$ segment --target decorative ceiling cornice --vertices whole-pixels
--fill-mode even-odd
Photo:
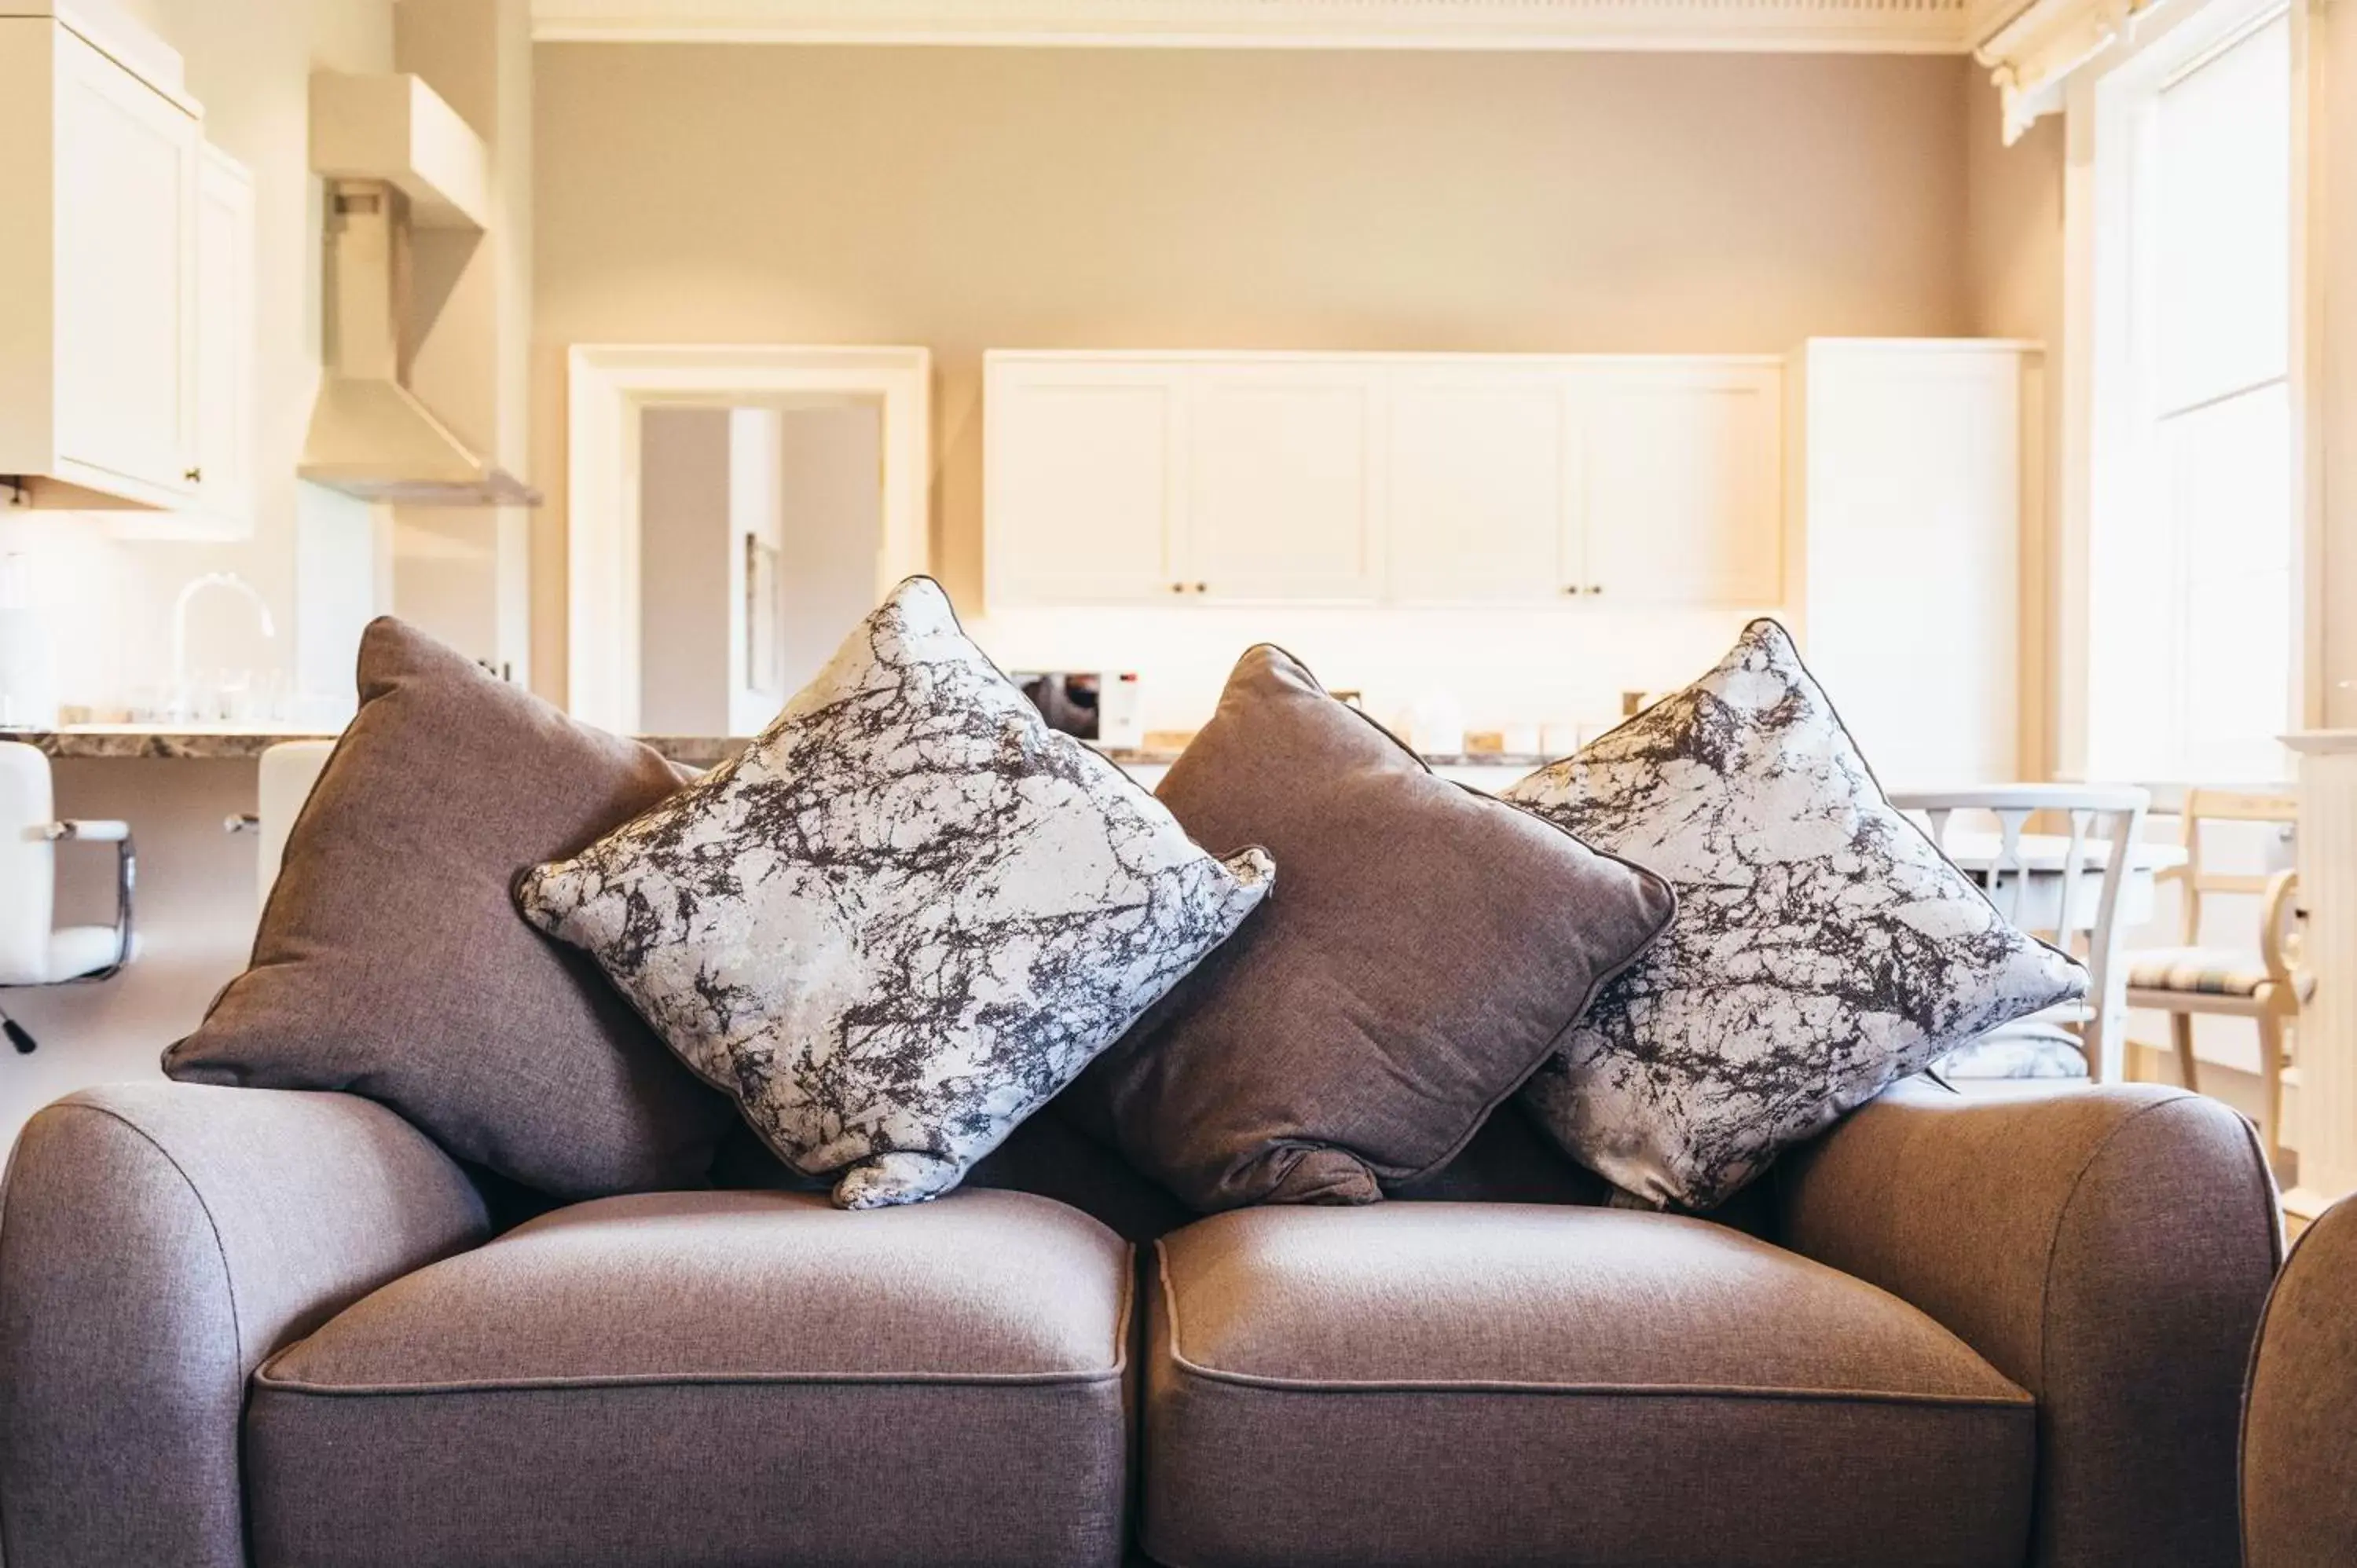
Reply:
[[[543,41],[930,44],[1022,46],[1419,48],[1473,50],[1575,49],[1962,52],[1971,46],[1975,0],[533,0],[534,36]]]

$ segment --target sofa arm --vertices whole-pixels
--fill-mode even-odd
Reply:
[[[2357,1430],[2357,1199],[2346,1199],[2327,1211],[2299,1237],[2267,1303],[2252,1368],[2243,1429],[2242,1466],[2244,1561],[2248,1568],[2292,1568],[2357,1562],[2357,1487],[2351,1485],[2351,1433]]]
[[[1789,1247],[1892,1292],[1948,1327],[2038,1400],[2039,1458],[2031,1560],[2036,1564],[2233,1563],[2237,1558],[2234,1454],[2242,1384],[2257,1321],[2282,1249],[2274,1185],[2250,1123],[2218,1101],[2157,1086],[2112,1086],[2010,1099],[1967,1099],[1925,1084],[1906,1084],[1858,1112],[1777,1172],[1781,1237]]]
[[[25,1128],[11,1161],[0,1225],[0,1555],[11,1568],[141,1563],[241,1568],[246,1562],[239,1453],[246,1380],[261,1360],[369,1290],[488,1236],[484,1205],[463,1171],[393,1112],[353,1096],[157,1083],[85,1090],[45,1108]]]

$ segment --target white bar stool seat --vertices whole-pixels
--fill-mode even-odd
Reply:
[[[22,742],[0,741],[0,987],[40,986],[109,979],[134,957],[133,897],[135,881],[135,854],[129,825],[119,821],[60,820],[55,815],[52,777],[48,757]],[[112,843],[116,851],[115,918],[113,925],[54,928],[57,845],[69,842]],[[0,1012],[7,1036],[21,1053],[33,1049],[30,1036]]]

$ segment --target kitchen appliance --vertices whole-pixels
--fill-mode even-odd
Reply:
[[[1011,677],[1055,729],[1108,750],[1138,749],[1144,738],[1140,677],[1136,671],[1016,671]]]
[[[327,182],[327,281],[323,315],[325,365],[297,476],[370,502],[413,506],[489,507],[540,505],[541,493],[475,449],[419,398],[408,383],[421,322],[412,295],[423,292],[427,311],[440,308],[432,290],[413,290],[413,230],[480,233],[490,204],[487,148],[464,120],[414,74],[348,75],[319,71],[311,83],[311,163]]]

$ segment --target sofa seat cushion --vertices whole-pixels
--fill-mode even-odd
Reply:
[[[976,1191],[908,1208],[846,1214],[816,1194],[718,1192],[621,1197],[560,1209],[381,1289],[264,1364],[255,1376],[247,1414],[248,1509],[257,1564],[614,1564],[1116,1563],[1122,1548],[1126,1464],[1125,1352],[1133,1272],[1126,1245],[1088,1216],[1029,1194]]]
[[[1157,1561],[1199,1568],[1249,1564],[2019,1564],[2027,1546],[2036,1418],[2031,1398],[1923,1314],[1866,1283],[1709,1221],[1616,1210],[1426,1203],[1350,1209],[1265,1208],[1219,1216],[1162,1239],[1147,1350],[1143,1544]]]

